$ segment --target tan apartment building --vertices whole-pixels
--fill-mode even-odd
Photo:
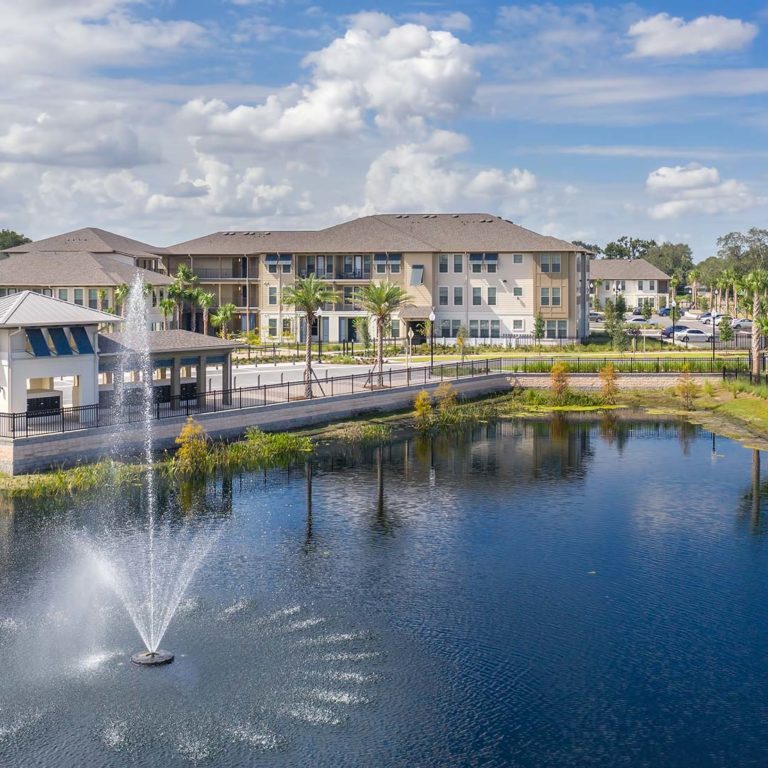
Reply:
[[[592,259],[590,266],[590,293],[593,303],[604,308],[606,299],[610,299],[614,303],[619,296],[623,296],[628,309],[641,309],[647,302],[654,310],[669,305],[670,276],[644,259]]]
[[[532,336],[536,314],[541,314],[545,323],[545,338],[582,338],[588,331],[588,281],[589,255],[579,246],[533,232],[497,216],[482,214],[392,214],[368,216],[317,231],[252,231],[220,232],[165,248],[163,254],[168,272],[173,274],[181,263],[190,267],[200,278],[201,286],[215,294],[217,304],[232,303],[237,307],[236,330],[258,330],[263,340],[303,337],[300,313],[280,301],[283,289],[297,278],[315,273],[329,282],[341,297],[337,304],[325,307],[313,334],[320,330],[323,341],[335,342],[355,339],[355,319],[364,315],[355,302],[356,289],[370,281],[389,280],[405,287],[412,300],[392,321],[391,335],[402,338],[411,326],[418,328],[434,312],[436,338],[454,338],[463,326],[470,337],[499,343],[508,338]]]
[[[172,279],[168,277],[162,257],[162,249],[97,228],[84,228],[75,231],[8,249],[0,254],[0,298],[27,290],[95,310],[114,311],[116,306],[115,290],[121,285],[132,283],[137,270],[152,288],[147,298],[147,313],[152,329],[159,329],[164,321],[158,302],[165,296]]]

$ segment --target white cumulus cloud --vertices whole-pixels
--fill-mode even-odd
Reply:
[[[712,15],[699,17],[687,22],[683,18],[671,16],[667,13],[660,13],[631,25],[627,34],[634,40],[634,57],[672,57],[710,52],[739,50],[749,44],[758,35],[758,26],[741,20]]]
[[[648,208],[648,213],[654,220],[671,219],[690,214],[716,215],[722,213],[733,213],[750,208],[761,202],[760,198],[755,195],[746,184],[735,179],[722,180],[717,169],[693,163],[686,166],[661,167],[650,173],[646,180],[646,190],[662,200]]]

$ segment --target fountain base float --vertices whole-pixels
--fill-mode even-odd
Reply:
[[[161,649],[154,652],[144,651],[136,653],[131,656],[131,661],[135,664],[146,666],[153,666],[169,664],[174,660],[174,654]]]

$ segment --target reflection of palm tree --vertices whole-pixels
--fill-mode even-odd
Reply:
[[[753,450],[752,455],[752,514],[752,518],[753,526],[759,524],[760,512],[760,454],[759,450]]]
[[[313,467],[312,462],[308,460],[305,463],[306,502],[306,527],[305,540],[303,548],[306,554],[310,552],[314,549],[313,536],[313,523],[312,500],[312,483]]]

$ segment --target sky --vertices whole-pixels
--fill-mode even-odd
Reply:
[[[376,212],[488,212],[545,234],[603,244],[622,235],[690,243],[697,261],[716,253],[718,236],[755,226],[768,227],[768,2],[531,3],[513,4],[468,1],[370,2],[293,0],[0,0],[0,72],[0,225],[37,239],[85,226],[98,226],[161,246],[222,229],[313,229]]]

